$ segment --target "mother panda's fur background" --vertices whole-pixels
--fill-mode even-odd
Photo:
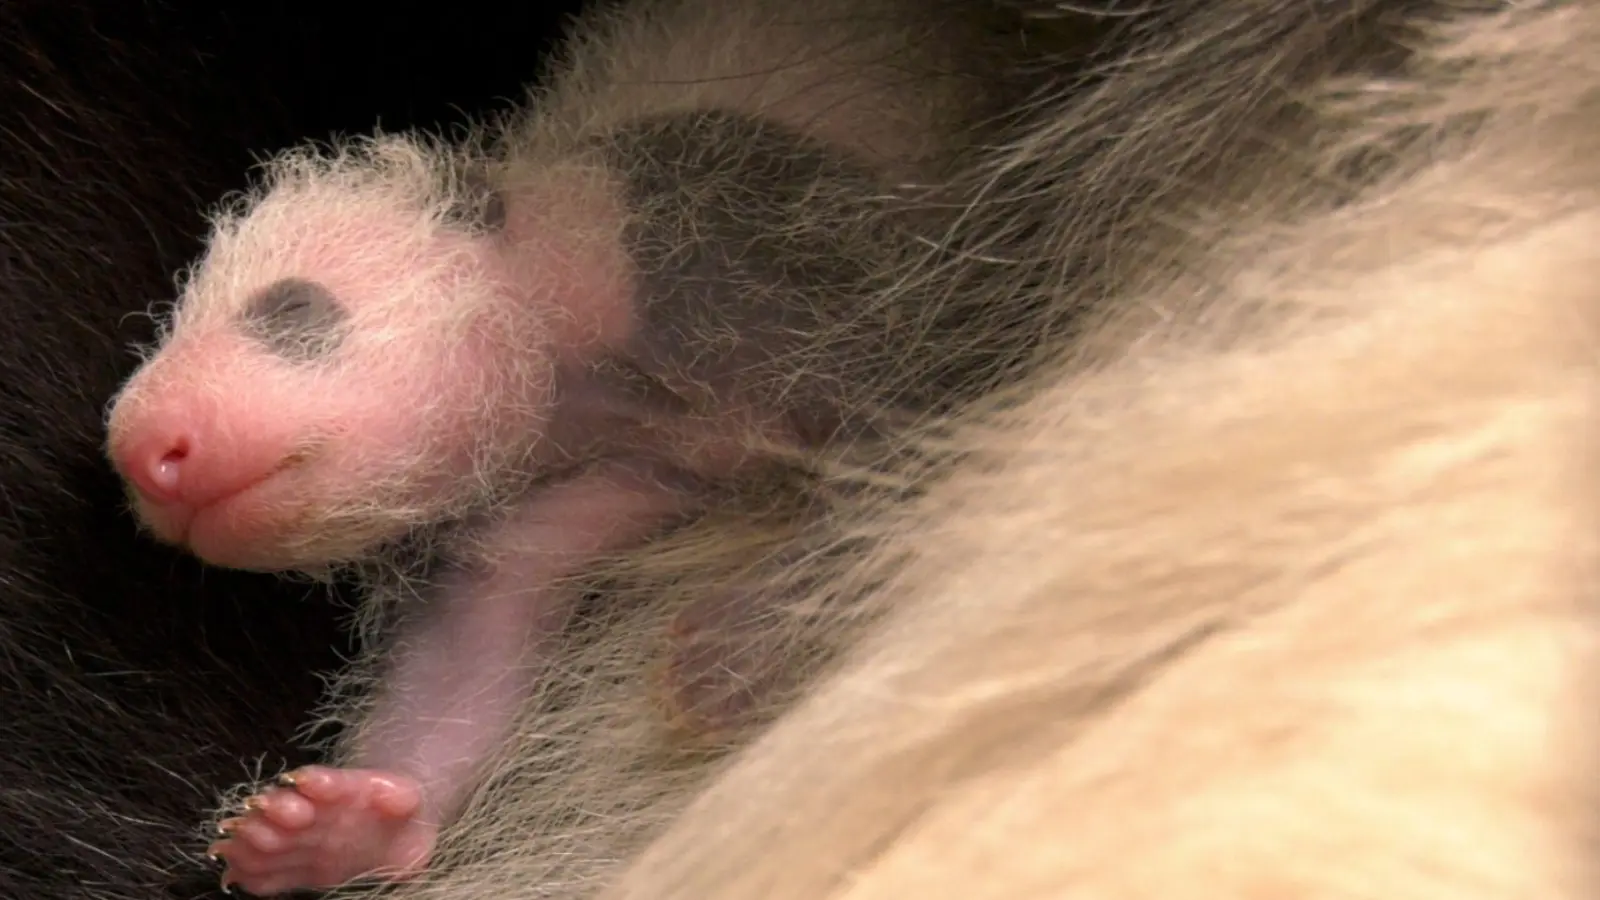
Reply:
[[[1140,291],[1138,306],[1188,313],[1134,341],[1110,364],[1044,381],[1021,404],[960,428],[953,445],[972,454],[925,502],[885,521],[894,613],[844,667],[745,753],[604,896],[645,898],[1148,897],[1594,898],[1600,816],[1595,743],[1600,402],[1600,5],[1536,2],[1436,32],[1440,43],[1402,78],[1330,87],[1321,108],[1335,124],[1323,160],[1404,147],[1380,180],[1347,205],[1243,228],[1169,286]]]
[[[1317,104],[1332,129],[1310,171],[1354,171],[1347,162],[1387,158],[1386,174],[1348,203],[1309,212],[1289,205],[1241,229],[1207,222],[1218,243],[1208,256],[1130,299],[1175,324],[1146,330],[1106,364],[1044,380],[1018,405],[964,425],[949,446],[972,454],[919,505],[880,520],[893,614],[833,677],[745,752],[603,896],[620,898],[1037,897],[1485,898],[1595,896],[1600,830],[1594,654],[1600,647],[1600,453],[1600,3],[1520,3],[1504,14],[1436,30],[1440,42],[1400,78],[1331,85]]]

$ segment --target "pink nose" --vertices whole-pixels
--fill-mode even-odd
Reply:
[[[125,424],[111,452],[113,463],[122,476],[149,502],[164,507],[183,507],[196,511],[242,491],[267,478],[282,467],[286,456],[283,443],[262,435],[252,435],[246,440],[229,439],[228,433],[180,413],[151,412]]]
[[[164,505],[194,501],[185,496],[185,488],[192,490],[192,480],[185,481],[185,464],[189,458],[193,442],[189,435],[181,431],[163,435],[146,435],[143,440],[123,444],[115,456],[116,467],[138,492],[151,501]]]

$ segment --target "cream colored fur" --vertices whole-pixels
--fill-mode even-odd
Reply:
[[[1600,649],[1600,453],[1600,5],[1526,6],[1453,32],[1408,85],[1392,81],[1340,99],[1348,150],[1408,122],[1438,127],[1441,137],[1347,207],[1233,236],[1171,288],[1132,297],[1143,310],[1188,309],[1175,326],[1146,332],[1110,364],[1043,383],[1021,408],[966,426],[956,443],[976,453],[922,503],[889,523],[885,560],[905,556],[885,594],[895,612],[838,673],[750,748],[623,875],[604,898],[1336,898],[1592,898],[1600,840],[1595,652]]]
[[[813,0],[800,6],[731,0],[656,0],[595,7],[555,56],[551,81],[534,92],[525,117],[511,119],[507,137],[515,166],[549,165],[548,150],[570,134],[594,134],[642,118],[717,107],[767,117],[833,146],[862,155],[899,177],[928,177],[928,161],[944,159],[972,118],[972,104],[984,102],[985,88],[962,74],[998,66],[1002,53],[1017,52],[1011,42],[974,43],[970,12],[978,5],[944,0],[888,0],[868,5],[854,0]]]

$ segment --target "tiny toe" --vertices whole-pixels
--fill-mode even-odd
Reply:
[[[348,780],[347,774],[337,769],[321,766],[307,766],[284,776],[291,781],[295,792],[320,803],[332,803],[342,799],[347,792]]]
[[[259,886],[263,881],[284,878],[289,883],[287,889],[311,889],[321,886],[330,887],[334,884],[320,885],[310,876],[307,855],[302,851],[292,851],[286,854],[273,854],[263,853],[244,845],[237,845],[228,851],[227,857],[229,865],[224,871],[225,878],[252,894],[264,895]]]
[[[402,818],[412,816],[421,805],[421,794],[415,783],[385,775],[373,775],[372,780],[372,790],[371,799],[372,805],[377,811],[394,818]]]
[[[302,830],[311,826],[316,818],[316,803],[293,790],[274,789],[248,800],[247,806],[273,825],[289,830]]]
[[[230,885],[244,890],[252,894],[256,893],[254,883],[266,874],[270,874],[272,868],[267,858],[241,847],[235,842],[234,846],[223,849],[222,854],[226,862],[220,876],[220,883],[225,887]]]
[[[275,826],[272,822],[261,819],[253,819],[243,823],[234,832],[232,837],[260,852],[270,854],[281,854],[293,846],[292,839],[281,829]]]

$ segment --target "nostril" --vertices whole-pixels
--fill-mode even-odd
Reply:
[[[180,434],[136,444],[121,457],[123,472],[136,488],[148,498],[160,502],[170,502],[178,499],[181,494],[183,468],[193,449],[189,436]]]
[[[177,490],[181,465],[188,455],[189,449],[186,441],[180,440],[156,460],[150,472],[151,486],[165,494],[175,494]]]
[[[139,430],[129,428],[118,435],[119,440],[111,450],[113,466],[144,505],[163,508],[163,514],[175,514],[180,506],[192,513],[252,487],[279,471],[286,464],[285,455],[271,446],[227,444],[227,434],[199,427],[188,421],[171,422],[138,422]]]

